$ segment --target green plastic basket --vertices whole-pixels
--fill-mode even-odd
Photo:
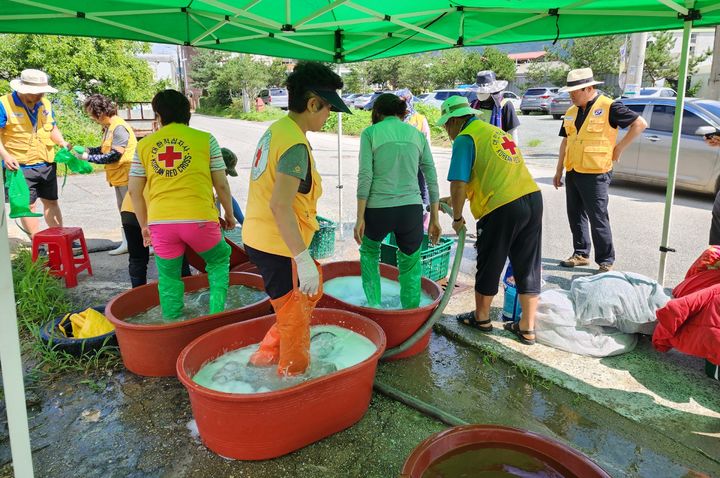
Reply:
[[[436,281],[444,278],[448,275],[450,253],[454,240],[449,238],[441,237],[437,245],[433,246],[429,244],[429,240],[427,235],[425,235],[422,242],[420,255],[422,267],[422,275],[431,280]],[[380,262],[397,267],[397,259],[396,255],[398,250],[394,234],[390,233],[383,241],[381,245],[381,255]]]
[[[317,219],[319,224],[319,230],[315,232],[309,249],[311,256],[315,259],[321,259],[329,257],[333,255],[335,250],[335,238],[336,224],[335,222],[317,215]]]

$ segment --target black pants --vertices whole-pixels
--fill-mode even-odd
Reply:
[[[144,246],[141,229],[135,214],[131,212],[121,211],[121,220],[127,243],[129,259],[128,260],[128,270],[132,288],[147,284],[147,267],[149,260],[149,248]],[[183,278],[191,275],[187,260],[183,256],[182,272],[181,272]]]
[[[720,190],[715,198],[712,210],[712,219],[709,237],[709,245],[720,245]]]
[[[278,299],[293,290],[292,275],[292,258],[278,255],[258,250],[246,245],[244,247],[250,260],[259,270],[263,280],[266,292],[271,299]]]
[[[424,234],[423,225],[423,205],[407,205],[384,208],[366,208],[365,213],[365,236],[374,241],[381,241],[391,232],[395,233],[396,242],[400,251],[407,255],[411,255],[419,249],[422,243]]]
[[[568,171],[566,175],[566,204],[569,223],[573,238],[574,254],[589,257],[591,245],[591,238],[595,253],[595,262],[599,264],[613,264],[616,260],[608,211],[609,188],[612,177],[612,171],[600,174],[586,174],[573,171]]]
[[[537,191],[521,197],[488,213],[477,222],[477,269],[475,285],[475,291],[481,295],[492,296],[497,294],[500,277],[507,258],[509,257],[518,291],[522,294],[539,294],[541,286],[541,257],[543,205],[541,192]]]

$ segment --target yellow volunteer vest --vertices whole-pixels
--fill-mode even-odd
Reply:
[[[243,239],[244,243],[258,250],[287,257],[293,256],[281,236],[269,205],[276,179],[276,171],[280,157],[291,147],[297,144],[305,144],[308,149],[312,182],[311,190],[306,194],[296,193],[293,207],[302,238],[306,246],[310,245],[314,234],[319,228],[316,217],[317,211],[317,202],[322,193],[321,178],[316,169],[309,143],[298,125],[289,117],[285,117],[272,124],[260,139],[253,159],[247,206],[243,228]]]
[[[114,130],[119,126],[125,127],[129,134],[128,143],[123,154],[118,162],[108,164],[104,165],[107,180],[111,186],[126,186],[128,183],[128,179],[131,162],[134,156],[137,144],[137,140],[132,129],[123,119],[116,115],[111,118],[111,121],[107,128],[101,147],[101,152],[104,154],[110,152],[112,144]]]
[[[592,106],[586,117],[584,122],[579,131],[574,127],[578,112],[578,107],[574,105],[570,107],[565,115],[563,124],[567,135],[567,143],[564,161],[564,166],[567,171],[575,170],[577,172],[598,174],[610,171],[613,167],[612,159],[618,133],[618,129],[611,127],[609,120],[610,108],[613,100],[601,94]]]
[[[425,116],[421,114],[416,112],[408,119],[408,124],[409,124],[417,129],[422,132],[423,132],[423,126],[425,118]]]
[[[210,134],[190,127],[184,124],[172,123],[145,137],[137,146],[138,157],[145,169],[147,179],[145,195],[148,214],[148,223],[184,221],[218,221],[218,212],[213,201],[213,188],[210,167]]]
[[[475,148],[475,157],[467,190],[471,211],[475,218],[479,219],[498,208],[532,192],[539,191],[538,187],[524,163],[523,157],[518,147],[514,142],[512,137],[499,128],[479,120],[474,120],[458,135],[466,135],[472,137]]]
[[[135,213],[134,209],[130,196],[129,192],[124,195],[123,201],[121,205],[121,212],[128,212]]]
[[[0,97],[0,102],[6,111],[7,119],[2,138],[3,144],[7,151],[22,165],[32,165],[45,162],[49,163],[54,161],[54,144],[50,137],[53,128],[52,109],[50,102],[43,97],[37,112],[37,123],[33,125],[24,106],[16,105],[11,93]]]

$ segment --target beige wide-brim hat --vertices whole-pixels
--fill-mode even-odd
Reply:
[[[602,81],[594,81],[593,72],[591,68],[572,69],[568,74],[565,87],[559,89],[560,92],[568,92],[603,83]]]
[[[39,70],[31,69],[26,69],[21,72],[20,78],[12,80],[10,84],[11,89],[21,94],[32,94],[55,93],[59,91],[48,84],[48,78],[47,74]]]

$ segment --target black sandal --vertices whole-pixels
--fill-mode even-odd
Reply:
[[[456,319],[460,324],[472,327],[482,332],[487,333],[492,332],[493,329],[492,322],[490,319],[483,321],[476,321],[475,311],[470,311],[456,316]]]
[[[526,345],[534,345],[536,341],[534,338],[530,339],[525,336],[535,334],[534,330],[521,330],[518,322],[506,322],[503,326],[505,330],[509,331],[515,335],[519,340],[522,343]]]

